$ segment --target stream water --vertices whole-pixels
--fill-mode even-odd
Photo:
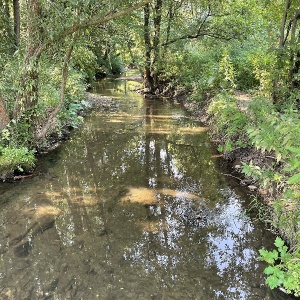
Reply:
[[[162,101],[146,100],[132,90],[137,83],[130,81],[107,79],[95,84],[94,92],[112,97],[121,104],[117,112],[95,112],[90,115],[80,129],[73,132],[71,139],[52,152],[40,158],[37,169],[39,175],[16,183],[0,183],[0,251],[1,255],[0,274],[0,299],[55,299],[59,300],[130,299],[289,299],[279,291],[272,291],[266,287],[263,271],[265,264],[258,261],[258,248],[271,248],[275,238],[247,212],[251,200],[244,190],[228,181],[213,152],[206,129],[196,122],[189,119],[180,105]]]

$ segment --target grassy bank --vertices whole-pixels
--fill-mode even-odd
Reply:
[[[267,282],[271,288],[282,287],[287,292],[300,296],[300,188],[300,122],[297,110],[290,107],[279,112],[270,100],[262,97],[255,97],[251,98],[227,93],[222,93],[212,98],[207,109],[207,119],[210,126],[212,139],[218,146],[218,150],[223,154],[225,158],[232,161],[233,167],[241,176],[245,176],[249,189],[256,190],[257,199],[253,201],[253,207],[257,208],[260,219],[268,225],[278,236],[275,242],[274,249],[260,249],[260,259],[264,260],[270,265],[264,271],[268,275]]]

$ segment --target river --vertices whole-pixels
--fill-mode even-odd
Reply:
[[[36,176],[14,183],[0,183],[0,250],[1,256],[0,279],[0,299],[51,299],[55,300],[132,299],[246,299],[289,299],[279,291],[272,291],[266,286],[263,271],[266,265],[258,260],[258,250],[264,247],[271,248],[275,237],[247,211],[252,198],[227,176],[212,148],[206,128],[197,122],[190,119],[180,105],[165,101],[147,100],[132,91],[138,83],[132,81],[105,79],[95,84],[93,92],[111,97],[121,105],[118,111],[91,113],[80,128],[72,133],[69,140],[50,153],[40,157],[37,165]]]

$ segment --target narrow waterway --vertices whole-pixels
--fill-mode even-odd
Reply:
[[[272,291],[266,287],[263,272],[265,265],[258,261],[258,248],[271,247],[274,237],[246,212],[251,200],[243,190],[230,184],[217,163],[211,147],[206,129],[195,121],[191,121],[179,105],[160,101],[146,100],[132,91],[137,82],[107,79],[95,84],[94,92],[113,97],[120,105],[120,110],[113,112],[95,112],[90,115],[80,129],[73,133],[70,140],[51,153],[40,158],[37,168],[37,176],[15,183],[0,183],[0,251],[1,255],[0,276],[0,299],[51,299],[55,300],[132,299],[231,299],[289,299],[278,291]]]

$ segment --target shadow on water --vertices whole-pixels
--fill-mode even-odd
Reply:
[[[0,299],[289,299],[279,291],[271,291],[266,287],[263,272],[265,265],[257,260],[259,248],[270,247],[274,237],[246,213],[248,197],[243,191],[231,186],[216,165],[206,130],[199,123],[189,120],[179,105],[146,100],[131,91],[138,83],[122,80],[104,80],[95,84],[94,91],[112,97],[122,105],[120,111],[107,113],[93,112],[80,130],[72,135],[71,139],[54,152],[40,159],[38,170],[42,175],[14,184],[0,184],[1,208],[0,213],[1,235]]]

